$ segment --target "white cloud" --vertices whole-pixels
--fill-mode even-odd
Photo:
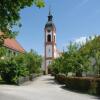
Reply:
[[[99,35],[93,35],[94,36],[90,36],[86,37],[88,36],[83,36],[76,39],[73,40],[75,41],[71,41],[62,45],[61,51],[66,50],[64,51],[69,50],[67,48],[70,44],[70,42],[74,44],[75,43],[79,45],[84,45],[88,39],[89,41],[91,37],[91,39],[92,39],[96,38],[94,37]]]
[[[72,43],[82,44],[85,44],[87,40],[90,40],[90,38],[93,39],[95,38],[95,35],[86,37],[84,36],[77,39]],[[96,36],[97,36],[97,35],[96,34]]]
[[[81,37],[77,39],[73,42],[75,43],[80,44],[85,44],[86,42],[87,37]]]

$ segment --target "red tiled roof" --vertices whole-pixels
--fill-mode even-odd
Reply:
[[[15,39],[11,38],[12,39],[8,38],[4,40],[4,46],[9,48],[10,49],[23,53],[26,51],[22,48],[22,47]],[[1,35],[2,35],[1,31],[0,34]]]
[[[26,51],[21,47],[21,45],[14,39],[10,39],[8,38],[4,40],[4,46],[8,47],[9,48],[19,52],[23,52],[22,53]]]

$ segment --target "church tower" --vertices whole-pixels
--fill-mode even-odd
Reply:
[[[49,11],[48,20],[46,24],[44,29],[45,33],[45,42],[44,40],[45,44],[44,42],[45,50],[44,49],[45,53],[44,52],[45,56],[44,54],[45,60],[45,66],[44,64],[45,68],[45,74],[48,74],[48,65],[51,64],[52,60],[57,57],[56,43],[56,28],[54,24],[52,18],[53,20],[53,17],[51,13],[51,11]]]

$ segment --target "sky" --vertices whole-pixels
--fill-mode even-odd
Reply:
[[[90,36],[99,35],[100,35],[100,0],[45,0],[45,7],[40,9],[37,7],[33,5],[32,7],[26,8],[20,11],[22,27],[17,29],[19,32],[18,37],[17,35],[17,40],[22,46],[26,51],[30,51],[30,49],[34,49],[38,54],[44,55],[44,27],[47,21],[47,18],[49,10],[49,6],[51,6],[51,10],[53,17],[53,21],[56,27],[57,46],[57,48],[60,52],[61,51],[64,49],[66,50],[67,45],[71,42],[69,41],[85,41],[86,38]]]

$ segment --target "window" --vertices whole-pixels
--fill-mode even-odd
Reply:
[[[54,37],[54,43],[55,41],[55,35]]]
[[[13,52],[14,56],[16,56],[16,52]]]
[[[50,53],[50,48],[49,51]]]
[[[49,29],[46,31],[49,33],[52,31]]]
[[[51,42],[51,37],[50,33],[47,37],[47,41],[50,42]]]
[[[49,63],[50,64],[51,64],[50,60]]]

